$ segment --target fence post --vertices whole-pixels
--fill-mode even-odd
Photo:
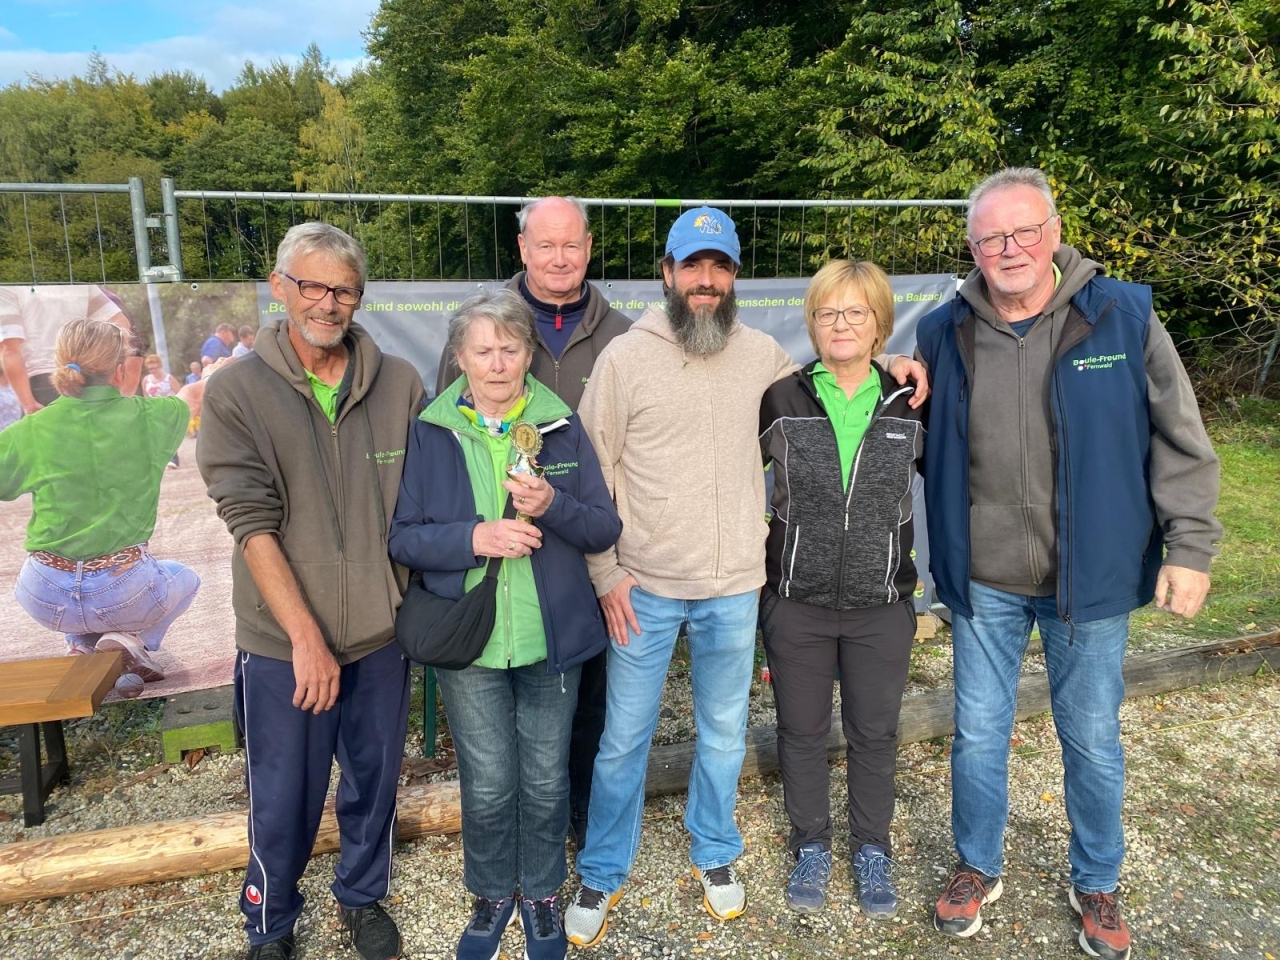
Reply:
[[[139,280],[144,283],[151,283],[150,272],[151,265],[150,244],[146,221],[146,208],[143,182],[140,177],[129,177],[128,184],[132,221]]]
[[[181,242],[174,180],[170,178],[161,178],[161,187],[162,209],[169,262],[175,272],[172,280],[181,281],[184,277]]]

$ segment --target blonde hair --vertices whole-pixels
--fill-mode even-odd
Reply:
[[[806,291],[804,302],[804,320],[815,353],[819,352],[815,321],[812,315],[815,309],[851,287],[861,292],[874,314],[876,332],[872,347],[872,356],[882,352],[894,328],[893,295],[887,274],[871,261],[832,260],[817,271]]]
[[[163,363],[159,355],[153,353],[151,354],[147,354],[144,359],[144,366],[151,366],[153,363],[161,365],[163,368]]]
[[[124,363],[126,350],[126,333],[120,328],[104,320],[78,319],[66,324],[59,333],[55,349],[56,368],[51,375],[52,384],[60,394],[79,397],[86,385],[104,385],[114,376],[118,367]]]

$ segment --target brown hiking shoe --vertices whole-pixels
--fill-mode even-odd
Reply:
[[[1082,918],[1083,923],[1079,938],[1080,945],[1088,955],[1106,960],[1129,960],[1131,939],[1127,926],[1120,916],[1116,895],[1112,893],[1085,894],[1078,891],[1072,886],[1068,895],[1071,905]]]
[[[996,902],[1004,891],[1000,877],[991,877],[966,864],[962,864],[952,876],[937,903],[933,921],[936,930],[948,935],[963,938],[971,937],[982,929],[981,909],[983,905]]]

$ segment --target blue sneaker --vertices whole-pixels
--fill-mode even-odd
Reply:
[[[513,922],[515,915],[515,899],[510,897],[495,901],[477,897],[473,907],[473,913],[459,941],[456,953],[456,960],[497,960],[501,949],[501,937],[506,927]]]
[[[525,960],[563,960],[567,951],[567,940],[561,921],[557,898],[553,897],[537,901],[521,898],[520,911],[525,937]]]
[[[853,870],[856,876],[859,890],[860,909],[872,919],[890,919],[896,915],[899,903],[898,894],[892,879],[892,873],[897,864],[885,854],[883,847],[872,844],[863,844],[855,855],[853,861]]]
[[[790,909],[803,913],[817,912],[823,908],[832,867],[830,850],[820,842],[802,844],[797,854],[798,863],[789,877],[785,892],[785,902]]]

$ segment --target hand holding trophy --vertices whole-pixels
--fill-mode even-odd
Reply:
[[[509,480],[502,485],[510,491],[515,500],[517,519],[527,522],[543,514],[554,498],[554,489],[542,478],[543,468],[538,465],[535,458],[542,448],[543,438],[536,425],[526,420],[518,420],[510,426],[510,437],[517,454],[516,460],[508,469]]]

